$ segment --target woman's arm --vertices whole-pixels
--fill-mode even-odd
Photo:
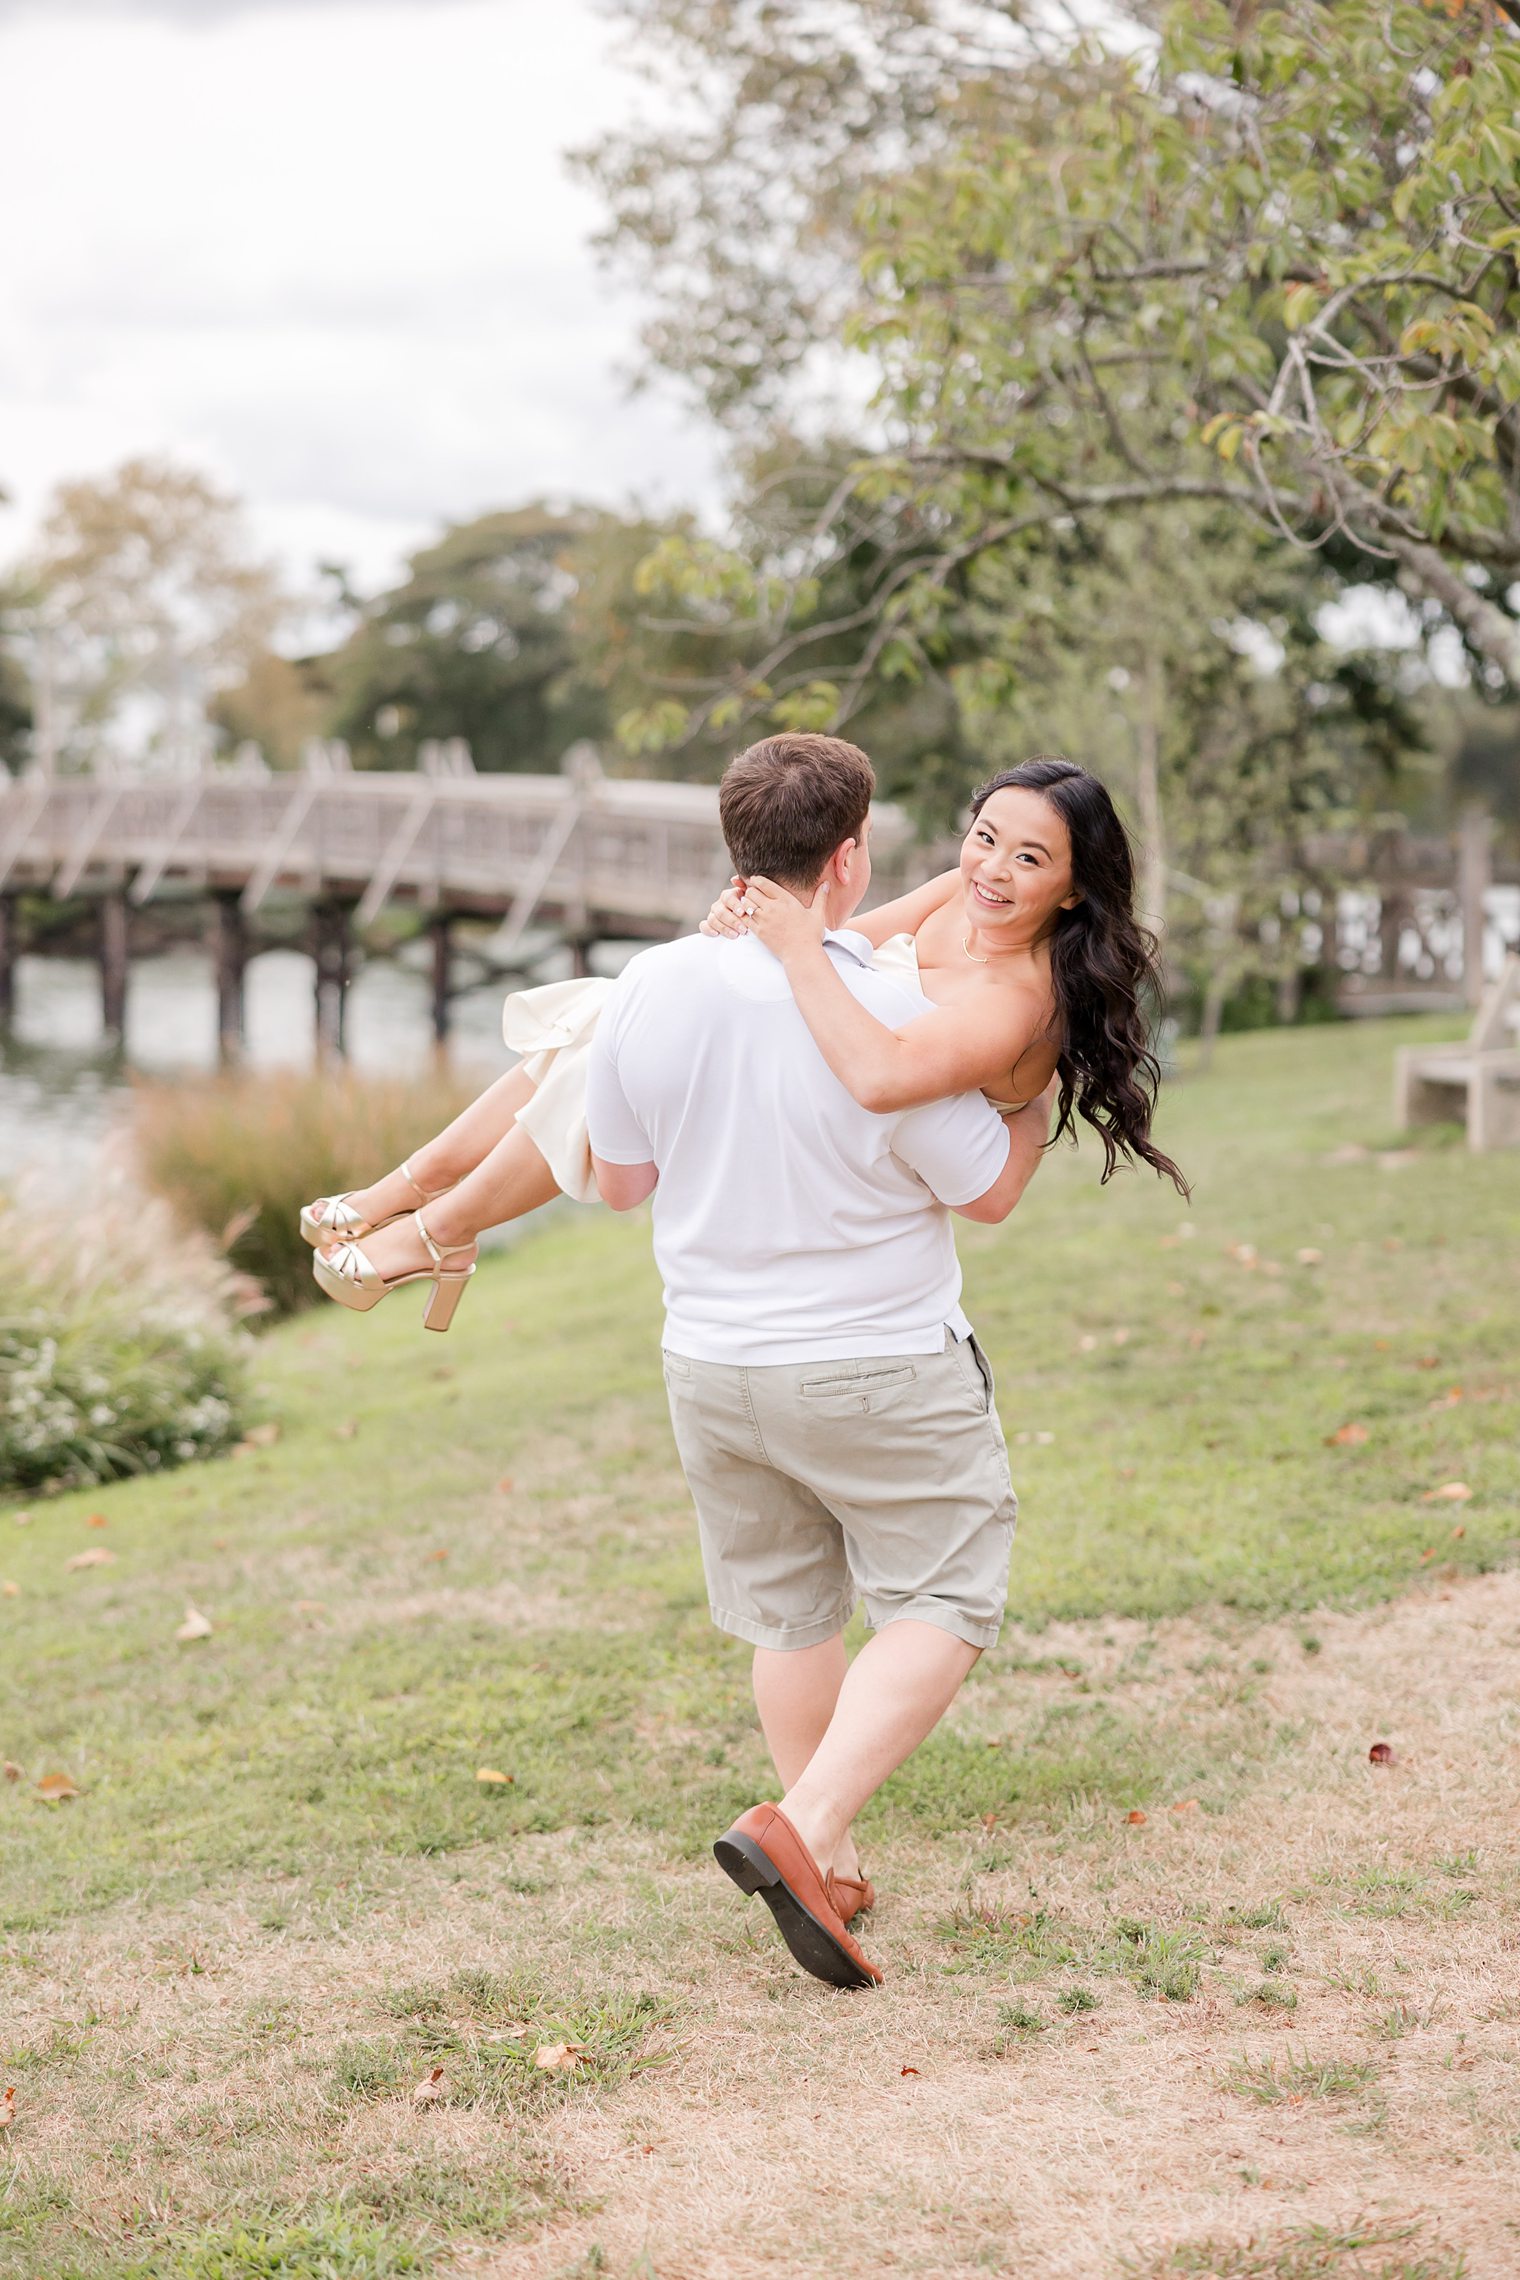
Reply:
[[[850,930],[864,935],[874,949],[893,936],[902,933],[916,934],[926,920],[950,898],[959,883],[959,872],[949,871],[896,899],[850,921]],[[699,932],[712,936],[735,938],[750,930],[743,912],[746,883],[736,877],[712,906],[707,918],[700,923]]]
[[[1043,1029],[1046,1010],[1037,991],[1010,989],[996,1013],[985,994],[972,1006],[937,1008],[897,1030],[891,1029],[859,1004],[823,949],[824,888],[809,907],[770,881],[751,879],[747,886],[751,930],[782,960],[798,1007],[832,1071],[862,1107],[884,1113],[1000,1083]]]

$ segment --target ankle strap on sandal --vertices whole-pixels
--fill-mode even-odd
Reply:
[[[420,1210],[412,1215],[413,1224],[429,1255],[435,1269],[446,1272],[466,1273],[473,1272],[473,1263],[466,1269],[446,1270],[443,1265],[444,1259],[449,1255],[460,1253],[471,1248],[468,1242],[441,1249],[429,1233]]]

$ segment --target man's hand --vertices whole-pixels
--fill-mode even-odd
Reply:
[[[956,1209],[958,1215],[983,1224],[1000,1224],[1011,1214],[1040,1165],[1049,1132],[1050,1121],[1059,1092],[1059,1077],[1054,1075],[1044,1091],[1018,1110],[1001,1117],[1010,1138],[1009,1154],[1000,1177],[984,1195]]]
[[[793,893],[760,876],[748,880],[740,905],[750,931],[784,964],[813,948],[821,947],[826,929],[826,907],[829,885],[828,876],[823,879],[808,903],[800,902]]]

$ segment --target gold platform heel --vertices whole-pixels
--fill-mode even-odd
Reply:
[[[419,1211],[411,1216],[433,1264],[390,1278],[381,1275],[355,1240],[345,1240],[329,1254],[318,1250],[313,1261],[314,1278],[327,1296],[353,1311],[368,1311],[393,1292],[411,1283],[426,1282],[432,1286],[424,1311],[423,1327],[443,1333],[451,1326],[464,1286],[477,1269],[474,1260],[461,1269],[447,1269],[442,1262],[450,1254],[441,1250],[430,1235]]]
[[[327,1243],[357,1241],[406,1215],[404,1211],[393,1213],[379,1220],[369,1220],[353,1209],[347,1193],[317,1199],[303,1208],[300,1214],[300,1231],[305,1241],[315,1249]],[[425,1191],[414,1176],[409,1157],[397,1169],[413,1190],[422,1206],[436,1199],[450,1190]]]

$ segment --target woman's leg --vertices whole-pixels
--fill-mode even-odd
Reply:
[[[533,1087],[519,1065],[494,1082],[437,1135],[414,1150],[409,1160],[416,1179],[424,1194],[435,1194],[453,1186],[477,1168],[512,1128],[517,1112],[531,1096]],[[377,1221],[416,1208],[419,1198],[409,1182],[395,1169],[370,1186],[351,1192],[351,1204],[363,1217]],[[496,1223],[485,1219],[480,1226]]]
[[[424,1209],[427,1231],[442,1252],[460,1254],[449,1263],[459,1267],[483,1230],[514,1220],[550,1201],[560,1190],[547,1164],[529,1135],[513,1123],[484,1157],[459,1183]],[[388,1279],[432,1263],[410,1212],[362,1239],[362,1250],[379,1274]],[[417,1158],[411,1159],[424,1186],[430,1185]]]

